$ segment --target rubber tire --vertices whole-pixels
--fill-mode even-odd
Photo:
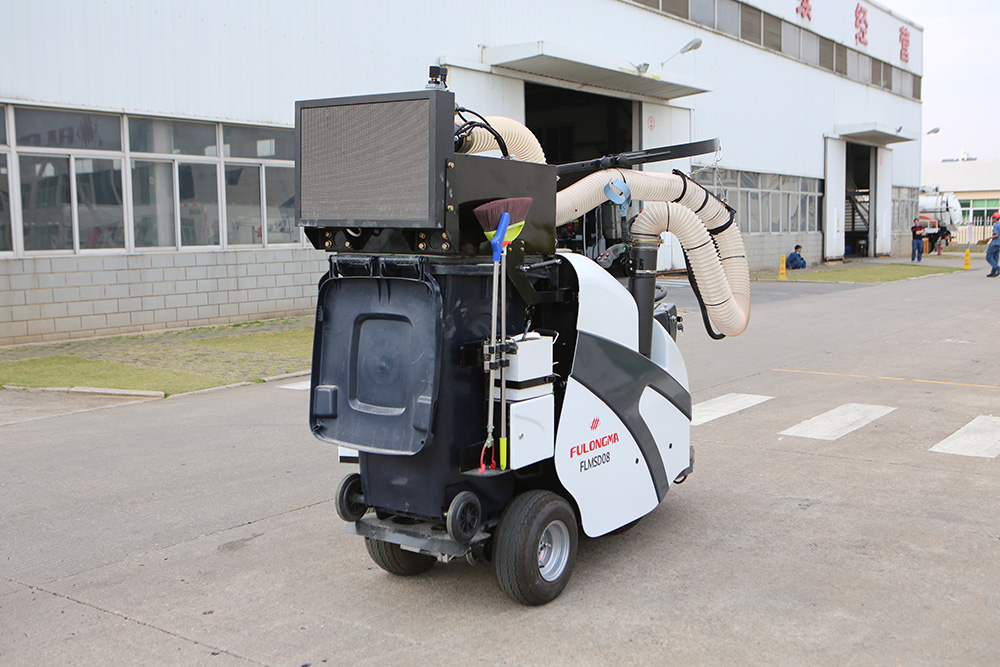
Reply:
[[[400,576],[411,576],[423,573],[430,569],[436,561],[435,557],[402,549],[399,545],[370,538],[366,538],[366,547],[371,558],[378,566],[387,572]]]
[[[512,600],[527,605],[542,605],[554,600],[565,588],[572,573],[577,550],[577,518],[571,506],[557,494],[542,490],[532,490],[518,496],[506,507],[494,539],[493,556],[496,575],[499,585]],[[546,527],[557,520],[562,522],[568,531],[569,541],[569,555],[562,571],[554,581],[547,581],[542,577],[538,563],[538,552],[539,542]]]
[[[456,542],[460,544],[467,544],[477,533],[481,522],[482,514],[481,504],[476,494],[470,491],[461,491],[451,502],[448,509],[446,519],[446,528],[449,536]]]
[[[616,529],[609,532],[608,535],[620,535],[625,533],[629,531],[636,526],[640,522],[643,517],[640,517]]]
[[[352,499],[358,495],[362,495],[362,484],[360,474],[355,472],[348,475],[341,479],[336,492],[336,510],[339,517],[345,522],[353,523],[361,519],[368,510],[367,506]]]

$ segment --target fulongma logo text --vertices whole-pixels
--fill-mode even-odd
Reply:
[[[573,446],[570,450],[570,459],[581,457],[605,448],[619,441],[619,434],[617,432],[590,440],[589,442]],[[606,464],[610,462],[611,455],[610,451],[598,452],[595,456],[580,460],[580,471],[585,472],[593,468]]]

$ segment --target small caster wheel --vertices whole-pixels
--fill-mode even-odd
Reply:
[[[446,516],[446,526],[449,536],[455,541],[461,544],[466,544],[475,536],[479,528],[482,516],[481,504],[476,494],[470,491],[464,491],[457,494],[450,504]]]
[[[351,523],[355,522],[362,518],[368,509],[364,502],[361,478],[360,473],[351,473],[343,478],[338,486],[336,497],[336,510],[339,517],[346,522]]]

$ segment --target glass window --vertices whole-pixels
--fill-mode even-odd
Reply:
[[[801,200],[804,196],[797,194],[788,194],[787,213],[789,221],[789,230],[793,232],[803,231],[801,225]]]
[[[129,125],[129,143],[132,151],[137,152],[196,155],[218,155],[216,129],[216,124],[185,121],[137,117],[130,117],[128,121]]]
[[[178,187],[180,204],[181,226],[181,243],[185,246],[200,246],[219,245],[219,216],[217,170],[215,164],[179,163],[178,168]]]
[[[763,13],[763,45],[768,48],[780,52],[782,49],[782,23],[780,19],[767,13]]]
[[[858,70],[859,66],[859,56],[860,54],[852,49],[845,49],[846,55],[846,75],[853,80],[860,80],[860,75]]]
[[[644,5],[649,6],[655,9],[659,9],[659,0],[635,0],[639,3]]]
[[[224,157],[295,159],[295,147],[294,130],[276,128],[230,125],[223,125]]]
[[[24,242],[24,250],[73,250],[73,243],[69,171],[69,158],[52,156],[23,156],[19,159]]]
[[[7,144],[6,133],[6,110],[4,106],[0,105],[0,144]]]
[[[889,66],[891,71],[891,89],[895,92],[902,93],[902,70],[891,66]]]
[[[263,244],[261,213],[260,167],[248,165],[225,165],[226,196],[227,240],[229,245]]]
[[[846,76],[848,73],[848,53],[849,49],[839,44],[835,44],[835,63],[834,68],[837,73]]]
[[[858,80],[864,83],[871,83],[871,78],[873,70],[870,56],[864,54],[858,53]]]
[[[690,0],[690,20],[694,21],[703,25],[714,28],[715,24],[715,0]]]
[[[738,37],[740,32],[740,4],[735,0],[717,0],[717,9],[716,28],[722,32]]]
[[[762,11],[744,4],[741,7],[741,38],[747,41],[757,44],[761,44],[761,17]]]
[[[661,8],[664,12],[687,19],[688,17],[688,0],[661,0]]]
[[[95,159],[75,158],[76,188],[80,249],[113,248],[124,248],[124,224],[122,200],[122,159]]]
[[[136,248],[176,247],[175,228],[173,163],[165,161],[145,161],[133,160],[132,167],[133,213],[135,242]]]
[[[871,79],[870,83],[877,86],[882,86],[882,62],[871,57]]]
[[[801,59],[805,62],[814,65],[819,65],[819,37],[815,34],[805,30],[801,30]]]
[[[116,115],[18,107],[15,111],[15,119],[17,130],[17,143],[21,146],[39,146],[59,148],[96,149],[122,151],[120,117]]]
[[[913,76],[910,72],[901,71],[901,88],[898,92],[903,95],[908,97],[912,97]]]
[[[12,227],[10,209],[10,196],[7,161],[7,156],[0,153],[0,252],[5,251],[9,251],[13,250]]]
[[[747,194],[749,195],[748,203],[750,226],[750,232],[762,232],[761,224],[760,201],[760,192],[755,191],[751,191]]]
[[[780,222],[777,215],[777,207],[775,198],[775,204],[772,211],[772,198],[770,192],[760,192],[761,204],[761,212],[762,226],[764,231],[768,231],[775,233],[780,232]]]
[[[984,199],[976,199],[975,201],[974,199],[972,204],[973,208],[985,208],[986,204],[986,200]]]
[[[834,41],[821,37],[819,39],[819,66],[829,70],[834,70]]]
[[[800,37],[801,29],[797,26],[786,22],[782,22],[782,52],[791,57],[796,58],[800,58]]]
[[[797,192],[801,190],[800,178],[792,176],[783,176],[781,180],[781,190],[788,192]]]
[[[759,175],[760,189],[765,190],[780,190],[781,177],[773,174],[762,174]]]
[[[751,189],[757,189],[759,181],[758,174],[753,172],[740,172],[740,183],[742,188]]]
[[[913,74],[912,91],[912,95],[913,99],[920,100],[921,98],[921,87],[922,77]]]
[[[268,244],[283,243],[298,243],[300,239],[298,229],[295,225],[295,195],[294,168],[265,167],[266,186],[266,198],[267,240]]]
[[[989,199],[985,201],[988,208],[995,208],[1000,207],[1000,199]]]

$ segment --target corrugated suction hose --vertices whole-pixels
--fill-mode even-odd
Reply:
[[[560,225],[577,218],[607,200],[603,187],[610,181],[620,179],[628,185],[633,199],[647,202],[646,208],[639,214],[631,229],[633,246],[645,248],[660,243],[660,234],[667,231],[675,234],[683,247],[711,323],[723,335],[739,335],[749,323],[750,305],[749,270],[741,235],[734,221],[734,211],[700,185],[680,172],[667,174],[620,169],[610,169],[592,174],[571,186],[557,193],[556,224]]]
[[[546,160],[544,152],[536,137],[525,125],[511,118],[494,116],[490,116],[485,119],[502,137],[512,157],[517,160],[544,164]],[[462,147],[461,152],[468,153],[478,153],[499,149],[496,139],[487,129],[477,127],[472,129],[466,144]]]

